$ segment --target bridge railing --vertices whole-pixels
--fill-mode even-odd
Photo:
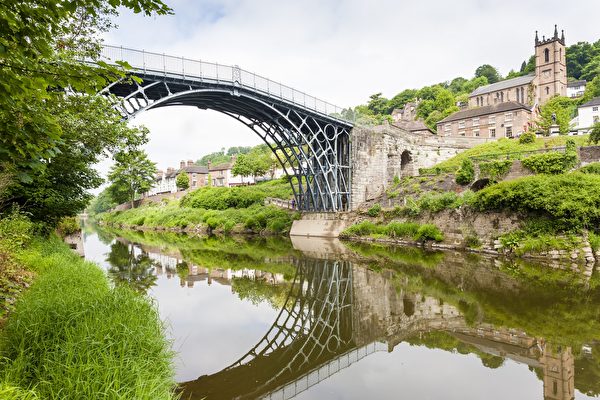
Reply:
[[[286,101],[309,110],[344,121],[353,122],[350,118],[344,117],[344,109],[295,89],[251,72],[242,69],[237,66],[231,66],[156,53],[116,46],[104,45],[101,50],[100,59],[107,62],[125,61],[135,69],[141,70],[147,73],[154,73],[165,76],[179,76],[185,79],[204,81],[219,84],[229,84],[254,91],[272,98]]]

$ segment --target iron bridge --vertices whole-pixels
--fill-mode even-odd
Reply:
[[[234,66],[223,65],[114,46],[104,46],[101,51],[100,60],[113,64],[117,61],[125,61],[132,67],[129,73],[142,79],[141,84],[127,80],[116,82],[104,89],[103,93],[116,95],[122,100],[117,106],[123,117],[129,119],[148,109],[171,106],[191,106],[218,111],[243,123],[255,132],[269,147],[291,180],[297,210],[319,212],[335,212],[349,210],[351,201],[350,134],[353,124],[344,114],[351,114],[340,108],[302,92]]]

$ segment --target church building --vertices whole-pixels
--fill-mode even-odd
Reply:
[[[559,36],[557,26],[555,25],[554,35],[548,39],[544,37],[540,40],[536,30],[535,39],[535,54],[536,66],[535,73],[501,81],[477,88],[470,94],[467,108],[452,114],[437,123],[437,134],[443,136],[457,136],[491,138],[511,137],[520,135],[531,127],[540,106],[555,95],[567,96],[566,50],[564,32]]]

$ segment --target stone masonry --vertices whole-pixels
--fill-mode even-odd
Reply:
[[[399,177],[417,175],[419,168],[427,168],[452,157],[464,150],[488,141],[490,139],[470,137],[441,137],[431,134],[414,134],[390,124],[372,127],[355,127],[351,132],[352,176],[352,210],[356,210],[363,202],[373,199],[382,194],[395,177]]]

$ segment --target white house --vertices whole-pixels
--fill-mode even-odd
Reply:
[[[574,98],[580,97],[584,95],[585,90],[586,86],[586,81],[584,80],[579,80],[577,81],[568,82],[567,85],[567,97]]]
[[[173,193],[177,192],[176,181],[177,171],[173,168],[168,168],[166,172],[162,171],[158,171],[155,180],[155,182],[150,190],[146,194],[147,196],[151,196],[164,193]]]
[[[578,116],[575,120],[576,124],[575,124],[577,131],[581,133],[585,133],[589,131],[592,126],[596,123],[600,122],[600,97],[596,97],[588,102],[581,105],[578,109]]]

